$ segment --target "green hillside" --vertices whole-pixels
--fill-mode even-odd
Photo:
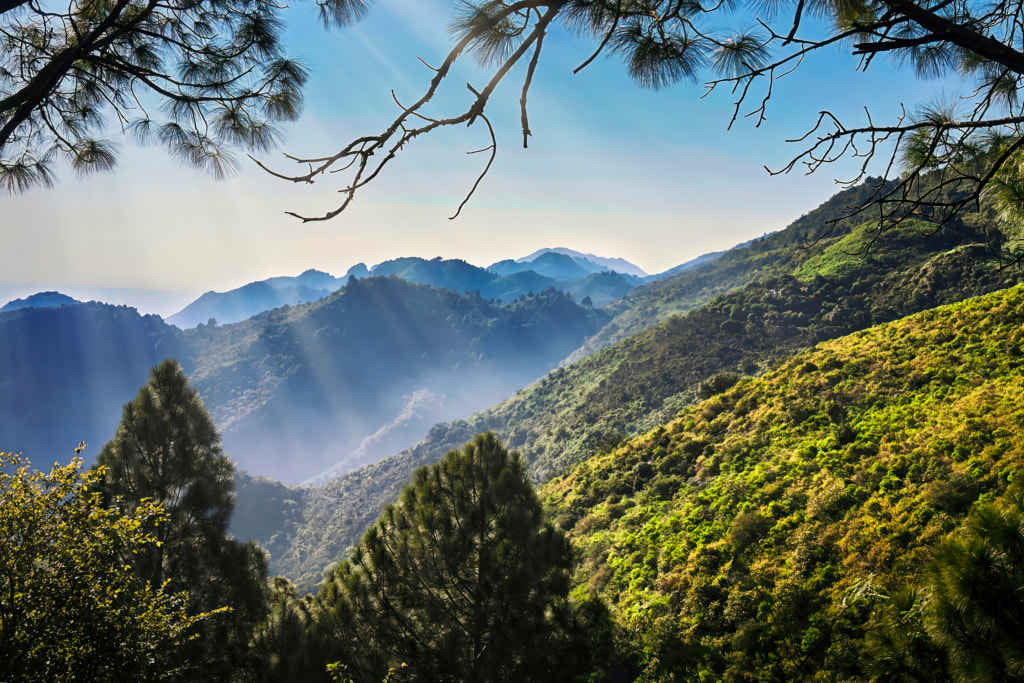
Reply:
[[[638,333],[675,315],[680,315],[700,307],[715,297],[735,290],[755,281],[791,273],[824,249],[843,239],[871,217],[849,215],[852,207],[862,205],[872,192],[871,188],[880,179],[868,178],[863,184],[840,192],[794,222],[784,230],[751,241],[748,245],[730,250],[711,261],[634,290],[605,308],[613,316],[609,323],[568,358],[570,362],[582,359],[601,349]]]
[[[648,680],[867,680],[864,635],[878,626],[870,615],[895,590],[917,584],[933,545],[955,529],[975,503],[999,495],[1024,466],[1024,287],[1018,287],[929,311],[828,342],[793,357],[760,378],[744,380],[686,411],[664,426],[577,466],[570,474],[545,485],[546,502],[577,548],[577,590],[600,592],[610,601]]]
[[[435,426],[420,445],[374,465],[308,491],[301,522],[292,532],[275,525],[262,530],[261,541],[277,534],[278,544],[271,549],[273,570],[293,578],[304,591],[313,588],[325,564],[355,542],[387,502],[394,500],[416,466],[433,462],[482,431],[491,430],[522,452],[538,482],[563,473],[572,465],[665,422],[703,394],[734,382],[739,375],[755,374],[801,348],[939,305],[958,301],[1016,283],[1019,271],[1001,269],[991,256],[981,232],[960,226],[925,240],[920,237],[921,226],[909,223],[877,240],[867,226],[859,226],[812,253],[798,245],[803,243],[784,233],[780,239],[791,239],[793,272],[756,281],[684,316],[677,316],[572,365],[557,370],[498,405],[461,420]],[[807,230],[806,222],[797,222],[790,231]]]

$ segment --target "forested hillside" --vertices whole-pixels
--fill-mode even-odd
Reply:
[[[799,349],[883,322],[1013,284],[1020,275],[1016,269],[1002,269],[990,254],[983,231],[959,224],[928,239],[921,239],[922,226],[909,222],[877,239],[868,225],[848,228],[814,250],[805,249],[804,237],[813,227],[806,216],[779,236],[769,236],[765,243],[789,243],[789,250],[774,248],[770,274],[683,316],[677,316],[572,365],[557,370],[494,407],[455,422],[435,425],[422,443],[384,461],[306,491],[303,505],[289,508],[288,524],[267,525],[256,537],[270,544],[273,569],[297,580],[300,589],[311,590],[324,566],[352,544],[400,489],[417,466],[434,461],[482,431],[492,430],[521,452],[537,482],[562,474],[572,465],[672,418],[679,410],[708,393],[728,386],[741,376],[759,372]],[[828,204],[815,214],[826,220]],[[780,273],[787,262],[792,270]]]
[[[335,474],[365,464],[414,443],[432,423],[485,407],[545,373],[607,319],[602,312],[581,307],[567,295],[551,290],[501,306],[485,299],[390,278],[378,277],[355,281],[322,300],[301,306],[277,308],[230,326],[200,326],[187,333],[198,361],[191,377],[224,435],[225,448],[242,468],[296,484],[335,467]]]
[[[850,215],[852,207],[861,205],[872,192],[872,186],[880,180],[869,178],[862,184],[840,192],[781,231],[770,234],[723,253],[709,262],[697,265],[672,276],[655,279],[648,285],[625,296],[608,307],[613,319],[596,335],[570,356],[569,361],[579,360],[609,345],[633,335],[674,315],[682,314],[699,307],[719,295],[730,292],[754,281],[780,275],[790,274],[802,263],[814,257],[819,250],[843,238],[855,228],[872,217],[864,215]]]
[[[592,458],[544,488],[547,504],[576,547],[578,589],[600,592],[611,602],[647,680],[865,680],[881,666],[880,648],[901,646],[864,638],[892,625],[883,609],[896,591],[923,583],[933,547],[960,524],[976,502],[999,495],[1024,467],[1024,406],[1024,287],[1018,286],[827,342],[791,358],[762,377],[737,383],[646,435]],[[918,661],[918,680],[942,680],[920,672],[941,670],[942,661]],[[903,651],[906,665],[915,654]]]

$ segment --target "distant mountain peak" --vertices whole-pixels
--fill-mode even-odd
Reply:
[[[515,260],[516,263],[529,263],[548,253],[553,253],[568,256],[577,261],[581,259],[610,270],[624,274],[637,276],[642,278],[647,276],[646,272],[634,264],[622,258],[613,258],[601,257],[591,253],[583,253],[562,247],[546,248],[538,250],[527,256]]]
[[[345,281],[317,269],[309,269],[297,276],[280,276],[250,283],[238,288],[224,292],[209,291],[178,312],[168,317],[166,321],[183,329],[191,328],[214,317],[221,324],[237,322],[263,311],[286,305],[294,305],[314,301],[341,287]]]
[[[349,277],[364,278],[369,276],[370,272],[365,263],[360,262],[352,266],[344,275],[342,279],[347,281]]]
[[[0,309],[0,313],[18,310],[26,308],[51,308],[66,305],[78,304],[82,302],[56,291],[38,292],[23,299],[15,299],[7,303]]]

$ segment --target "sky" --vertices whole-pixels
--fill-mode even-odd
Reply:
[[[781,168],[800,150],[785,140],[803,135],[823,108],[863,123],[865,106],[876,121],[892,121],[906,107],[949,93],[950,83],[926,82],[882,63],[858,73],[855,60],[837,48],[807,59],[797,71],[776,83],[766,122],[759,127],[743,118],[727,131],[733,107],[729,92],[716,92],[701,100],[704,86],[685,84],[657,92],[638,87],[615,59],[600,58],[575,76],[572,72],[596,47],[592,41],[552,30],[528,99],[532,138],[524,151],[519,124],[520,69],[496,90],[489,107],[500,145],[494,166],[458,219],[449,220],[485,163],[484,155],[465,154],[489,143],[483,126],[447,129],[415,140],[340,216],[330,221],[304,224],[284,213],[318,214],[336,208],[342,183],[333,177],[302,186],[273,178],[246,160],[235,178],[217,182],[195,169],[178,166],[161,148],[135,148],[120,140],[120,165],[115,172],[80,178],[64,171],[54,188],[0,197],[0,303],[39,291],[58,290],[75,297],[135,306],[145,313],[172,314],[207,290],[224,291],[254,281],[316,268],[339,276],[356,263],[374,264],[401,256],[460,258],[481,266],[548,247],[566,247],[603,256],[626,258],[651,274],[781,228],[840,190],[835,181],[856,175],[852,162],[832,165],[808,176],[799,171],[773,177],[763,167]],[[317,156],[337,150],[353,138],[383,130],[397,113],[390,90],[407,103],[419,97],[432,74],[416,60],[441,63],[452,42],[445,30],[450,3],[443,0],[379,0],[366,21],[347,29],[327,31],[315,24],[312,1],[289,7],[287,43],[312,69],[303,117],[287,126],[287,142],[263,161],[282,173],[296,170],[280,153]],[[465,82],[481,87],[489,77],[466,64],[458,70],[431,112],[442,117],[464,110],[471,96]]]

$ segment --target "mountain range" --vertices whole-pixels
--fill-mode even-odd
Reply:
[[[595,307],[603,306],[643,283],[645,276],[638,267],[622,259],[602,258],[560,248],[541,250],[522,259],[500,261],[485,269],[457,259],[405,257],[382,262],[369,269],[362,263],[353,266],[341,279],[317,270],[309,270],[295,277],[275,277],[251,283],[227,292],[207,292],[180,311],[166,318],[168,322],[186,330],[213,319],[220,323],[238,322],[264,311],[282,306],[312,302],[329,295],[353,278],[394,275],[408,281],[468,294],[478,291],[483,298],[506,302],[551,288],[571,294],[579,301],[587,300]]]
[[[321,300],[299,306],[284,306],[232,325],[201,325],[185,334],[194,351],[195,365],[189,376],[200,391],[235,460],[247,470],[294,482],[372,462],[418,441],[433,423],[486,407],[547,372],[608,320],[604,312],[580,306],[567,295],[552,289],[501,306],[476,295],[464,295],[391,277],[370,277],[352,282]]]
[[[141,316],[132,308],[95,303],[22,309],[0,314],[0,335],[8,341],[0,347],[0,431],[5,441],[0,448],[48,458],[71,451],[83,440],[97,448],[113,435],[122,407],[145,381],[149,367],[176,356],[201,394],[222,433],[225,448],[244,469],[296,483],[371,462],[417,442],[432,424],[484,408],[547,372],[608,320],[604,312],[577,304],[570,295],[551,289],[500,305],[480,297],[411,283],[393,276],[354,279],[332,294],[302,305],[278,307],[231,325],[202,323],[184,332],[154,316]]]

